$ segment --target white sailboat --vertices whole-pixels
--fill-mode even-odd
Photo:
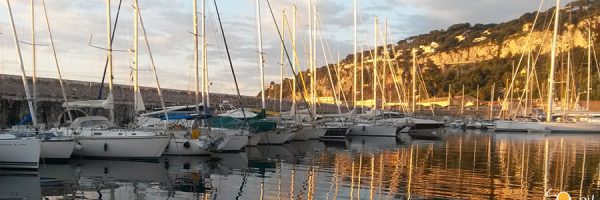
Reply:
[[[540,129],[555,133],[600,133],[600,124],[591,123],[582,121],[574,122],[566,122],[568,121],[563,119],[561,122],[553,121],[553,101],[554,75],[556,60],[556,55],[557,37],[559,24],[560,8],[560,0],[557,0],[554,25],[554,30],[551,53],[551,61],[549,78],[548,93],[548,101],[546,113],[546,122],[539,124],[544,127]],[[587,91],[589,92],[589,88]]]
[[[143,158],[155,158],[161,156],[169,142],[171,136],[162,131],[157,132],[141,130],[117,128],[106,117],[98,116],[86,116],[75,119],[72,124],[68,127],[57,129],[54,131],[65,136],[76,136],[78,141],[78,147],[73,154],[80,156],[93,157]],[[139,11],[137,1],[134,1],[134,12],[135,16],[134,21],[134,46],[135,50],[134,55],[134,108],[136,111],[143,110],[143,104],[137,80],[138,68],[137,55],[138,51],[138,29]],[[62,106],[73,108],[102,108],[110,110],[114,110],[114,105],[112,91],[112,87],[109,87],[109,94],[107,100],[92,100],[66,103]],[[109,86],[111,86],[112,78],[109,78]],[[110,62],[112,54],[108,54]],[[110,6],[109,1],[107,1],[107,6]],[[106,17],[110,20],[110,14]],[[109,41],[109,49],[112,46]],[[109,68],[113,67],[109,62]]]
[[[0,168],[14,168],[37,169],[39,165],[39,161],[41,149],[41,139],[27,137],[25,138],[17,138],[13,135],[5,134],[0,134]],[[32,99],[29,92],[29,88],[21,54],[18,37],[17,35],[11,8],[9,0],[6,1],[6,2],[16,49],[20,67],[23,84],[28,102],[28,107],[32,117],[32,121],[35,127],[37,125],[37,121],[35,117]]]
[[[261,104],[262,112],[264,112],[266,108],[265,96],[264,81],[264,62],[262,42],[262,37],[260,4],[260,0],[256,0],[256,18],[258,49],[258,63],[260,80],[261,96]],[[295,133],[294,131],[278,128],[275,130],[264,132],[264,136],[256,135],[252,134],[248,136],[252,138],[247,141],[256,141],[255,137],[260,137],[258,144],[282,144],[290,140],[294,137]]]

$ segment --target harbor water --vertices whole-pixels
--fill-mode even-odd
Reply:
[[[62,163],[40,162],[39,171],[0,170],[0,198],[53,199],[283,199],[515,199],[544,199],[545,195],[554,195],[565,191],[575,198],[600,199],[600,140],[599,135],[514,133],[496,133],[489,131],[450,129],[439,129],[442,140],[436,141],[413,140],[403,135],[398,138],[388,137],[353,137],[345,141],[325,142],[315,140],[297,141],[282,145],[248,147],[242,153],[222,153],[209,156],[173,156],[152,160],[100,160],[81,158],[73,158]]]

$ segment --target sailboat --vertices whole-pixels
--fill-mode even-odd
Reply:
[[[373,62],[373,94],[374,102],[373,109],[368,113],[359,115],[357,120],[357,124],[353,126],[348,133],[349,136],[389,136],[394,137],[398,134],[401,129],[393,124],[389,124],[383,123],[379,118],[384,111],[378,110],[377,104],[378,76],[378,37],[379,33],[378,24],[378,19],[379,18],[375,17],[374,22],[374,48],[372,56]]]
[[[36,138],[29,137],[21,138],[17,138],[13,135],[7,134],[0,134],[0,168],[14,168],[37,169],[39,165],[39,161],[41,149],[41,140]],[[34,114],[33,100],[30,95],[29,88],[23,62],[13,17],[10,2],[7,0],[6,2],[8,9],[9,19],[10,17],[12,31],[20,66],[22,79],[28,104],[29,111],[32,115],[32,121],[34,126],[38,124]]]
[[[538,131],[556,133],[600,133],[600,124],[592,123],[588,121],[579,120],[569,121],[560,117],[570,117],[566,115],[559,115],[553,112],[554,108],[553,105],[554,95],[553,90],[555,82],[554,77],[556,61],[556,51],[560,14],[560,0],[557,0],[554,22],[554,28],[551,52],[550,73],[548,79],[549,80],[548,87],[548,94],[546,114],[546,122],[521,122],[515,124],[528,130],[536,132]],[[496,129],[506,127],[502,125],[514,126],[515,123],[511,121],[502,121],[500,122],[496,122]],[[587,92],[589,92],[588,88]]]
[[[14,135],[18,138],[35,137],[42,139],[41,154],[41,158],[50,159],[67,159],[71,156],[77,141],[72,137],[63,137],[56,134],[50,130],[46,130],[44,125],[34,124],[33,126],[27,125],[16,125],[7,130],[6,133]],[[32,19],[32,49],[33,81],[33,104],[34,108],[31,114],[32,118],[36,117],[35,109],[36,95],[36,71],[35,26],[35,17],[34,19],[35,6],[32,1],[31,9]],[[64,88],[56,54],[54,43],[47,13],[45,7],[45,2],[43,2],[44,13],[50,38],[50,45],[54,54],[54,59],[57,69],[64,101],[66,102],[66,93]]]
[[[260,4],[260,0],[256,0],[256,20],[258,44],[258,61],[260,81],[261,95],[261,111],[259,114],[260,118],[255,117],[255,121],[252,123],[269,123],[266,118],[266,104],[265,99],[264,78],[264,62],[262,42],[262,37]],[[265,133],[264,134],[259,141],[258,144],[282,144],[291,140],[294,136],[296,134],[293,129],[286,129],[285,127],[277,126],[274,130],[270,130],[260,131]],[[249,139],[249,141],[254,141],[253,139]],[[253,138],[253,135],[249,136]]]
[[[171,136],[163,131],[150,131],[135,129],[117,128],[108,118],[101,116],[83,116],[75,119],[70,126],[56,129],[56,132],[60,132],[66,136],[76,136],[78,140],[78,147],[74,153],[75,155],[91,157],[107,157],[130,158],[153,158],[160,157],[169,143]],[[134,110],[138,111],[143,109],[143,103],[137,80],[138,70],[138,22],[140,18],[137,1],[134,1],[134,57]],[[106,109],[112,112],[114,108],[114,104],[112,92],[112,78],[109,78],[109,94],[106,100],[93,100],[63,103],[63,106],[71,108],[101,108]],[[111,55],[109,49],[109,71],[112,72]],[[109,38],[108,49],[113,47]],[[110,15],[108,15],[106,20],[110,20]],[[110,6],[109,0],[106,7]],[[110,77],[113,77],[111,72]]]

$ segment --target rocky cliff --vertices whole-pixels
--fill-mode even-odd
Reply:
[[[477,24],[473,25],[466,23],[452,25],[445,30],[435,30],[425,34],[409,37],[394,44],[376,47],[377,53],[374,49],[353,55],[349,55],[339,63],[331,64],[317,69],[317,92],[319,96],[333,96],[333,84],[341,100],[352,101],[353,67],[353,59],[356,55],[359,61],[358,82],[364,73],[364,87],[357,89],[359,100],[362,93],[365,99],[372,98],[372,84],[374,75],[373,54],[378,56],[378,95],[385,91],[386,102],[395,102],[408,99],[411,88],[412,51],[416,51],[416,63],[418,67],[418,85],[419,99],[434,96],[447,96],[449,90],[454,94],[460,93],[464,84],[466,94],[476,96],[478,86],[481,98],[489,98],[492,84],[496,85],[497,91],[502,95],[504,89],[510,82],[513,70],[519,72],[523,76],[517,76],[515,88],[525,88],[527,70],[527,62],[532,66],[529,89],[534,91],[534,97],[545,94],[550,48],[552,36],[554,7],[543,12],[526,13],[517,19],[498,24]],[[592,46],[598,46],[600,25],[600,1],[576,1],[561,9],[561,14],[558,43],[558,61],[556,81],[560,82],[566,80],[566,71],[569,71],[573,95],[580,95],[585,89],[587,74],[587,61],[588,31],[591,31]],[[600,78],[595,57],[595,50],[592,49],[593,91],[600,91]],[[279,84],[272,82],[267,91],[268,96],[279,97]],[[289,98],[291,94],[291,80],[286,80],[283,85],[284,97]],[[556,92],[563,92],[568,84],[557,84]],[[308,74],[305,70],[302,75],[308,88]],[[593,92],[592,99],[600,99],[600,92]],[[333,75],[329,78],[327,66]],[[360,68],[361,61],[364,61],[364,68]],[[302,91],[302,87],[298,86],[297,92]]]

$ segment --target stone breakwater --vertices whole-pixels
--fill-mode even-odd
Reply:
[[[20,76],[0,74],[0,127],[15,124],[28,113],[27,103],[24,90]],[[60,118],[64,113],[64,109],[62,106],[63,100],[58,79],[48,78],[37,78],[37,113],[39,121],[46,123],[53,126],[60,122]],[[134,117],[133,106],[133,94],[132,86],[126,85],[114,85],[113,93],[115,102],[115,121],[119,123],[127,123]],[[97,99],[101,84],[96,82],[91,82],[72,80],[66,80],[65,85],[68,101],[75,101]],[[165,102],[167,106],[180,105],[194,105],[194,91],[167,89],[162,90]],[[156,88],[146,87],[141,87],[141,91],[146,107],[160,107],[160,98],[158,97]],[[228,101],[235,106],[239,106],[238,95],[211,93],[210,98],[212,107],[216,108],[218,104],[224,101]],[[245,107],[257,109],[261,107],[261,99],[253,96],[242,96],[242,100]],[[279,100],[269,99],[267,102],[267,109],[275,111],[279,109]],[[335,111],[335,106],[329,105],[319,107],[319,112],[330,112]],[[96,110],[82,110],[89,114],[94,113],[106,116],[107,112],[102,110],[94,109]],[[284,110],[288,110],[291,106],[291,101],[285,100],[283,103]],[[108,91],[108,85],[104,83],[104,94],[103,98],[105,98]],[[31,87],[31,79],[28,79]]]

